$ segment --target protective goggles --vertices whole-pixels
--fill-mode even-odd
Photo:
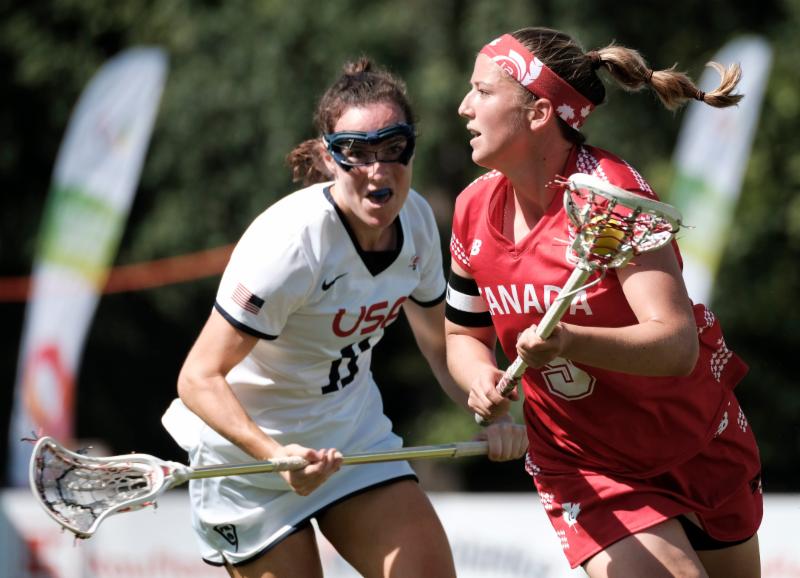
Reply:
[[[415,137],[413,124],[397,123],[372,132],[348,131],[337,132],[324,135],[323,139],[329,152],[337,164],[345,170],[349,170],[353,167],[369,165],[378,162],[395,162],[407,165],[413,154],[415,146]]]

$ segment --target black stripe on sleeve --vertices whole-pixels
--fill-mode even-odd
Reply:
[[[466,327],[488,327],[492,325],[491,315],[488,311],[476,312],[465,311],[457,308],[447,302],[445,309],[445,317],[450,321],[456,324]],[[452,288],[453,291],[473,297],[480,297],[480,292],[477,284],[475,280],[461,276],[451,270],[448,279],[448,288]]]
[[[448,285],[457,291],[472,296],[479,296],[480,294],[476,281],[473,279],[466,278],[459,275],[451,270],[448,279]]]
[[[488,311],[480,313],[472,313],[463,311],[446,304],[445,309],[445,315],[446,319],[456,324],[466,327],[488,327],[492,325],[491,315]]]
[[[443,300],[445,299],[446,293],[446,289],[440,296],[433,300],[429,301],[420,301],[414,298],[413,296],[409,295],[409,299],[418,305],[422,307],[427,308],[432,307],[439,304]]]
[[[227,313],[218,302],[215,301],[214,308],[235,328],[243,332],[256,337],[267,340],[274,340],[278,337],[260,332],[244,324]]]

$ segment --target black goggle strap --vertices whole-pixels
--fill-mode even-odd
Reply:
[[[345,170],[350,170],[354,165],[347,162],[339,147],[352,145],[352,143],[357,142],[369,145],[373,145],[395,136],[404,136],[407,141],[406,147],[396,161],[406,166],[413,155],[415,147],[415,135],[414,126],[404,123],[398,123],[377,130],[368,132],[354,131],[342,131],[323,135],[323,139],[329,152],[337,163]]]

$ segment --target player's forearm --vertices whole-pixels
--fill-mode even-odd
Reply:
[[[178,393],[184,404],[215,431],[255,459],[269,459],[281,445],[262,431],[246,412],[232,391],[222,375],[209,377],[193,375],[191,371],[184,369],[179,377],[178,384]]]
[[[688,375],[694,368],[698,353],[698,343],[696,329],[692,326],[669,325],[659,321],[651,320],[644,323],[626,327],[614,328],[586,327],[571,325],[566,325],[569,336],[562,356],[577,362],[596,367],[639,375],[652,376],[675,376]]]
[[[468,409],[467,401],[468,397],[468,391],[464,391],[454,380],[449,371],[447,365],[446,350],[445,345],[444,334],[440,331],[437,339],[424,339],[421,333],[416,334],[418,347],[426,360],[440,386],[447,396],[457,404],[463,408]]]
[[[430,363],[431,368],[440,386],[450,399],[465,410],[469,410],[468,403],[468,390],[461,387],[451,374],[447,366],[445,351],[442,352],[433,363]]]
[[[415,337],[418,346],[443,390],[454,402],[467,410],[468,391],[461,388],[453,379],[449,372],[447,364],[446,341],[444,330],[444,302],[429,308],[420,307],[412,302],[404,303],[404,309]]]
[[[447,364],[450,374],[460,389],[468,394],[477,376],[487,371],[497,371],[497,364],[493,349],[489,348],[486,344],[472,336],[468,335],[449,333],[447,337]]]

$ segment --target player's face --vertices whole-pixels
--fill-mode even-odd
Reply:
[[[527,109],[523,107],[518,86],[486,55],[478,54],[470,82],[472,88],[464,97],[458,109],[459,115],[468,120],[467,129],[471,134],[472,160],[478,165],[503,171],[504,167],[518,159],[523,160],[530,155],[529,145],[531,136],[526,119]]]
[[[333,196],[361,241],[377,239],[390,227],[399,213],[409,193],[413,159],[406,164],[399,162],[377,160],[373,163],[347,167],[339,166],[330,155],[325,154],[325,163],[335,176]],[[408,121],[400,108],[392,103],[385,102],[346,109],[334,128],[334,132],[338,133],[347,131],[368,133]],[[393,158],[391,147],[398,145],[388,140],[376,146],[390,147],[377,154],[377,158]],[[373,247],[361,247],[368,250]]]

